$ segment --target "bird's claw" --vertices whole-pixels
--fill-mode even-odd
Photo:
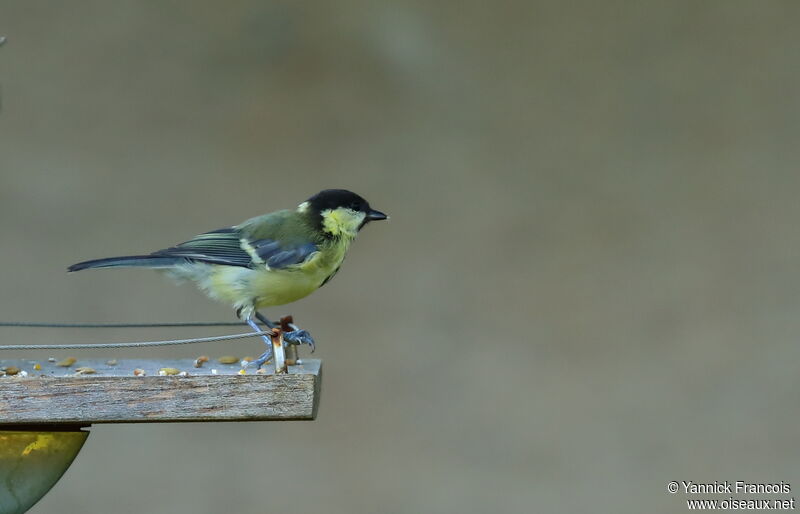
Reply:
[[[314,340],[308,331],[300,329],[297,329],[290,331],[283,334],[284,340],[292,344],[307,344],[310,348],[312,354],[315,349],[315,342]]]
[[[259,369],[267,362],[272,358],[272,349],[270,348],[262,354],[256,359],[252,361],[248,362],[243,362],[243,367],[248,367],[254,365],[256,366],[256,369]]]

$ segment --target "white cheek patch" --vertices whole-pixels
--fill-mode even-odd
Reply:
[[[366,214],[362,212],[354,212],[355,216],[355,227],[356,233],[362,225],[366,217]]]
[[[355,237],[366,215],[364,213],[345,208],[338,208],[334,210],[326,210],[321,212],[323,223],[323,230],[335,236],[340,236]]]
[[[297,212],[302,213],[303,213],[307,212],[310,206],[310,202],[306,201],[302,203],[297,207]]]

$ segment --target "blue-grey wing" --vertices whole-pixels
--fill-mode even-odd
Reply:
[[[302,263],[310,256],[319,250],[315,243],[288,244],[272,239],[249,240],[235,226],[199,235],[192,239],[173,247],[154,252],[154,256],[182,257],[191,262],[198,262],[255,268],[266,265],[275,270]]]
[[[293,265],[300,264],[313,254],[318,251],[317,245],[313,243],[307,243],[293,248],[283,249],[279,247],[275,250],[269,253],[265,252],[259,252],[259,256],[263,259],[268,267],[275,269],[285,268]]]

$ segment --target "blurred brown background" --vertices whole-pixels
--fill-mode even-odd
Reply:
[[[97,426],[70,471],[31,512],[200,513],[224,512],[369,513],[685,512],[685,495],[665,492],[668,480],[786,481],[800,489],[797,448],[800,308],[799,168],[800,6],[794,2],[334,2],[5,2],[0,5],[0,33],[10,38],[0,51],[3,109],[0,118],[0,318],[10,320],[133,321],[232,320],[231,309],[147,270],[64,273],[67,265],[83,259],[153,250],[266,211],[295,205],[323,187],[353,188],[393,218],[365,229],[336,279],[313,296],[269,315],[291,314],[316,336],[325,371],[321,409],[316,422]],[[1,329],[3,343],[154,339],[221,333],[225,330],[54,331]],[[249,340],[161,350],[113,352],[113,356],[257,354],[261,342]]]

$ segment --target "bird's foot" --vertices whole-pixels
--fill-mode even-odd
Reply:
[[[248,362],[243,362],[243,367],[249,367],[255,365],[256,369],[260,369],[263,365],[271,359],[273,355],[272,348],[268,346],[268,350],[262,354],[256,359],[252,361]]]
[[[284,333],[283,337],[285,341],[291,344],[307,344],[310,348],[312,354],[315,349],[315,342],[309,332],[305,330],[295,328],[294,330]]]
[[[300,329],[292,322],[292,316],[287,316],[276,322],[271,321],[260,313],[256,312],[255,317],[263,324],[270,328],[277,328],[282,327],[291,329],[283,332],[283,337],[285,342],[296,345],[307,344],[313,353],[315,349],[315,342],[308,331]],[[259,330],[258,326],[251,320],[247,321],[254,330]],[[268,341],[268,339],[265,335],[263,340]]]

